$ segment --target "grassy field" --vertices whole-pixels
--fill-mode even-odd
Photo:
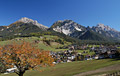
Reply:
[[[94,47],[92,46],[96,47],[100,47],[100,45],[88,45],[88,47]]]
[[[94,55],[96,53],[94,52],[90,52],[90,50],[80,50],[75,50],[79,53],[82,53],[82,56],[83,55]],[[83,53],[84,52],[85,51],[87,53]]]
[[[12,44],[13,42],[17,42],[18,43],[24,41],[31,42],[29,43],[34,43],[35,40],[39,40],[39,43],[35,45],[39,47],[38,48],[49,51],[63,51],[68,49],[55,49],[63,46],[66,46],[72,44],[69,42],[64,41],[64,44],[60,44],[60,43],[54,41],[55,39],[59,39],[63,40],[63,39],[56,36],[46,35],[43,36],[41,37],[43,38],[33,37],[19,38],[18,38],[11,40],[4,41],[0,41],[0,45],[4,46],[2,45]],[[44,42],[43,41],[44,37],[46,40],[51,40],[50,45],[48,45]],[[53,43],[52,41],[53,39]],[[22,40],[19,40],[20,39]]]
[[[55,65],[57,66],[51,67],[43,68],[41,68],[45,70],[42,72],[37,71],[33,70],[30,70],[25,73],[24,76],[70,76],[84,72],[90,71],[93,70],[100,68],[102,68],[106,66],[109,66],[115,64],[120,64],[120,60],[108,59],[104,59],[102,60],[98,60],[84,61],[80,61],[68,63],[63,63]],[[8,75],[1,74],[0,76],[17,76],[17,75],[13,73],[14,74],[6,74]]]
[[[120,47],[118,47],[119,48],[120,50]]]

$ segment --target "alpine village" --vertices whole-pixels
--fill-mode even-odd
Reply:
[[[39,23],[35,20],[25,17],[23,17],[17,21],[7,26],[0,26],[0,76],[120,76],[120,32],[106,25],[100,23],[95,26],[90,27],[90,26],[86,27],[77,23],[72,20],[59,20],[55,22],[49,27],[43,25]]]

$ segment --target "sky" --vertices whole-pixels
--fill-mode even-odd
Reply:
[[[84,26],[91,26],[89,27],[95,26],[99,23],[101,23],[110,26],[110,27],[115,29],[119,31],[120,31],[120,0],[0,0],[0,26],[4,25],[8,25],[18,20],[23,17],[27,17],[37,21],[42,24],[49,27],[56,21],[61,20],[69,19],[74,21]]]

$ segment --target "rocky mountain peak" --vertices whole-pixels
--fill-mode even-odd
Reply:
[[[58,21],[54,23],[51,27],[53,30],[57,32],[64,33],[65,35],[69,35],[77,31],[81,31],[85,30],[85,27],[80,25],[80,24],[77,23],[71,20],[64,20],[62,21]]]
[[[26,23],[35,22],[35,21],[26,17],[24,17],[19,20],[18,21]]]
[[[105,28],[104,27],[106,26],[103,24],[97,24],[96,28],[97,27]]]
[[[71,20],[65,19],[67,20],[59,20],[54,23],[54,24],[59,23],[65,23],[63,24],[72,23],[74,22]]]
[[[102,24],[97,24],[97,26],[93,26],[92,29],[94,31],[107,37],[112,37],[112,38],[116,37],[120,37],[120,33],[114,29],[106,25]]]
[[[67,19],[65,19],[64,22],[74,22],[74,21]]]
[[[96,28],[97,30],[110,31],[116,31],[117,33],[117,31],[107,25],[101,24],[97,24],[97,26],[93,26],[92,28]]]
[[[29,18],[25,17],[22,18],[16,22],[30,23],[31,23],[39,27],[40,28],[47,29],[48,27],[38,23],[36,20],[33,20]]]

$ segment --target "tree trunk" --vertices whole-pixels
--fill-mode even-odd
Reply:
[[[23,76],[24,72],[20,72],[19,76]]]

